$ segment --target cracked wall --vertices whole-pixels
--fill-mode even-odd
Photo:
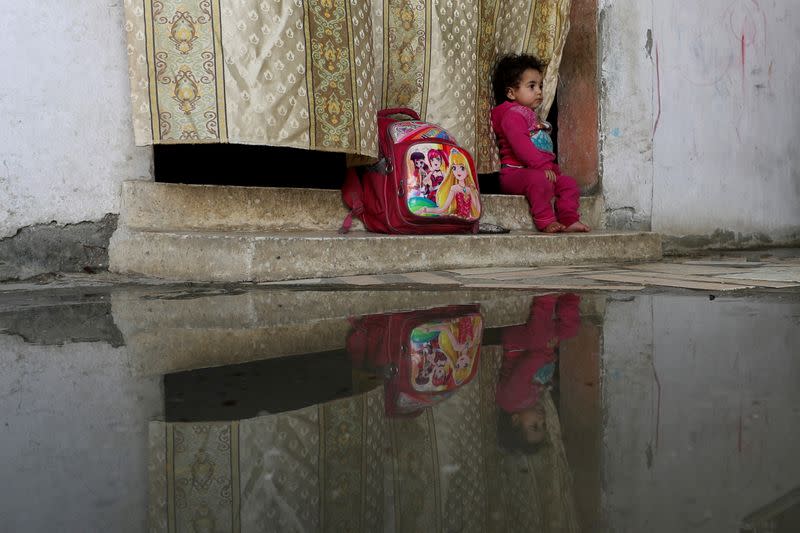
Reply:
[[[664,234],[668,251],[692,248],[727,248],[800,244],[800,138],[800,108],[796,103],[796,87],[800,79],[800,66],[791,51],[800,31],[800,3],[715,0],[696,4],[674,1],[600,0],[601,83],[601,159],[607,223],[611,227],[625,229],[650,229]]]
[[[109,269],[108,247],[110,239],[117,226],[118,215],[108,214],[98,221],[63,225],[55,223],[32,225],[20,229],[13,236],[0,239],[0,281],[26,279],[42,274],[54,272],[85,272],[90,273]]]

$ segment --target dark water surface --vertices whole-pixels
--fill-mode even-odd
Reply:
[[[534,531],[797,532],[800,522],[800,292],[710,297],[703,293],[645,294],[369,291],[345,292],[150,287],[5,293],[0,300],[0,530],[17,532],[156,531],[348,531],[471,532]]]

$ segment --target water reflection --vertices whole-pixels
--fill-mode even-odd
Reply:
[[[375,314],[352,318],[345,344],[355,381],[363,382],[364,374],[380,378],[364,393],[354,384],[348,397],[276,414],[226,422],[152,423],[151,427],[153,487],[153,517],[165,529],[230,527],[234,530],[303,531],[510,531],[522,530],[578,531],[578,518],[556,404],[551,395],[559,339],[576,336],[579,325],[579,298],[573,294],[527,297],[526,322],[496,328],[492,335],[499,343],[481,345],[484,322],[479,305],[459,305],[412,311]],[[525,425],[530,415],[549,422],[536,427],[536,447],[512,446],[503,426],[526,441],[531,434]],[[167,380],[167,398],[180,393],[168,389],[177,381]]]
[[[111,313],[110,294],[106,291],[87,293],[72,291],[66,291],[55,297],[41,294],[5,295],[0,300],[0,331],[8,335],[19,336],[25,343],[45,346],[84,342],[106,342],[115,348],[124,345],[122,334],[115,324]]]
[[[545,405],[548,401],[557,362],[557,352],[560,342],[576,335],[580,324],[579,297],[574,294],[540,296],[533,298],[529,318],[525,324],[503,328],[501,336],[502,340],[503,357],[496,389],[496,401],[499,408],[498,423],[499,435],[507,449],[533,453],[547,442],[547,410]]]
[[[478,370],[483,324],[479,305],[466,306],[454,306],[407,312],[370,315],[351,320],[352,328],[347,337],[347,351],[356,367],[366,371],[379,372],[386,376],[384,387],[386,394],[385,407],[387,416],[417,416],[424,408],[433,406],[447,398],[472,380]]]
[[[800,440],[800,294],[786,292],[735,297],[682,294],[536,294],[513,292],[328,292],[135,287],[91,292],[19,294],[0,298],[0,446],[0,478],[16,480],[0,497],[3,528],[12,531],[249,531],[253,530],[466,531],[798,531],[800,468],[795,454]]]

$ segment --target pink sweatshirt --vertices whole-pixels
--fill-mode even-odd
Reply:
[[[531,141],[530,135],[539,123],[534,111],[513,101],[507,101],[493,108],[491,115],[491,120],[493,129],[497,137],[500,151],[501,164],[543,170],[552,170],[560,175],[560,169],[556,163],[554,154],[537,149]]]
[[[501,334],[501,341],[504,353],[496,391],[496,404],[505,411],[511,413],[518,412],[534,405],[538,402],[542,386],[533,379],[542,367],[556,361],[555,346],[561,341],[576,336],[580,327],[580,296],[570,293],[566,293],[558,296],[554,294],[535,297],[532,302],[529,318],[525,324],[504,327]]]

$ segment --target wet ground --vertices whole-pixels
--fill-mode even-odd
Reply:
[[[291,286],[201,286],[121,283],[117,280],[62,277],[0,287],[0,428],[1,530],[17,532],[62,531],[613,531],[792,532],[800,530],[800,300],[791,259],[772,256],[719,264],[682,262],[680,267],[581,267],[580,272],[538,269],[439,273],[402,279],[308,282]],[[691,290],[657,283],[677,280],[712,285]]]

